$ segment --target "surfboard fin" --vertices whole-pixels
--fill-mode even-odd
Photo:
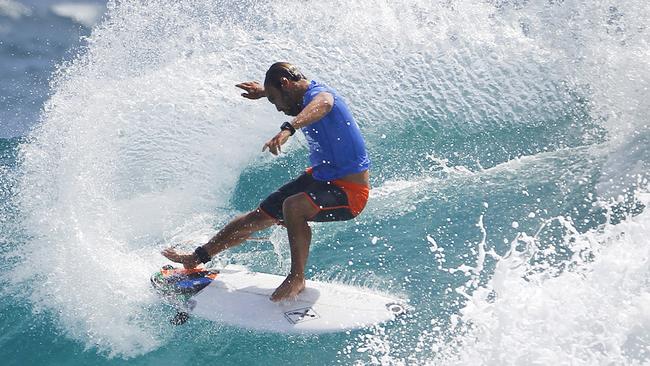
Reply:
[[[186,312],[182,311],[178,311],[175,316],[171,319],[170,318],[170,323],[173,325],[182,325],[186,323],[189,318],[189,314]]]

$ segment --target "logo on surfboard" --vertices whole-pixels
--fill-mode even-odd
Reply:
[[[306,307],[288,311],[284,313],[286,319],[292,324],[296,324],[311,320],[319,319],[321,317],[310,307]]]

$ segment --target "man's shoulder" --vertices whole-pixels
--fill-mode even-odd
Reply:
[[[308,89],[307,90],[307,95],[309,95],[310,99],[323,92],[326,92],[335,96],[339,96],[337,90],[328,85],[324,83],[313,80],[312,80]]]
[[[312,80],[307,90],[309,92],[316,92],[316,93],[328,90],[332,89],[327,85],[327,84],[313,80]]]
[[[304,99],[305,104],[309,103],[315,96],[323,92],[327,92],[333,94],[337,93],[331,88],[325,84],[314,80],[312,80],[305,94]]]

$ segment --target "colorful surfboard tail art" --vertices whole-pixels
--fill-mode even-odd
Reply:
[[[151,280],[153,287],[162,295],[167,298],[171,296],[182,302],[186,301],[190,297],[197,293],[210,284],[217,276],[220,271],[214,270],[208,270],[203,267],[199,267],[191,269],[179,268],[175,268],[170,265],[166,265],[159,271],[152,275]]]

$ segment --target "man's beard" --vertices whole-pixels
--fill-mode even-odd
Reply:
[[[287,114],[291,116],[296,116],[301,112],[303,108],[302,103],[297,103],[299,104],[294,104],[288,112]]]
[[[301,112],[303,108],[302,101],[303,98],[293,98],[291,94],[285,91],[281,91],[282,95],[283,104],[290,106],[289,110],[284,111],[285,114],[291,116],[297,116]]]

